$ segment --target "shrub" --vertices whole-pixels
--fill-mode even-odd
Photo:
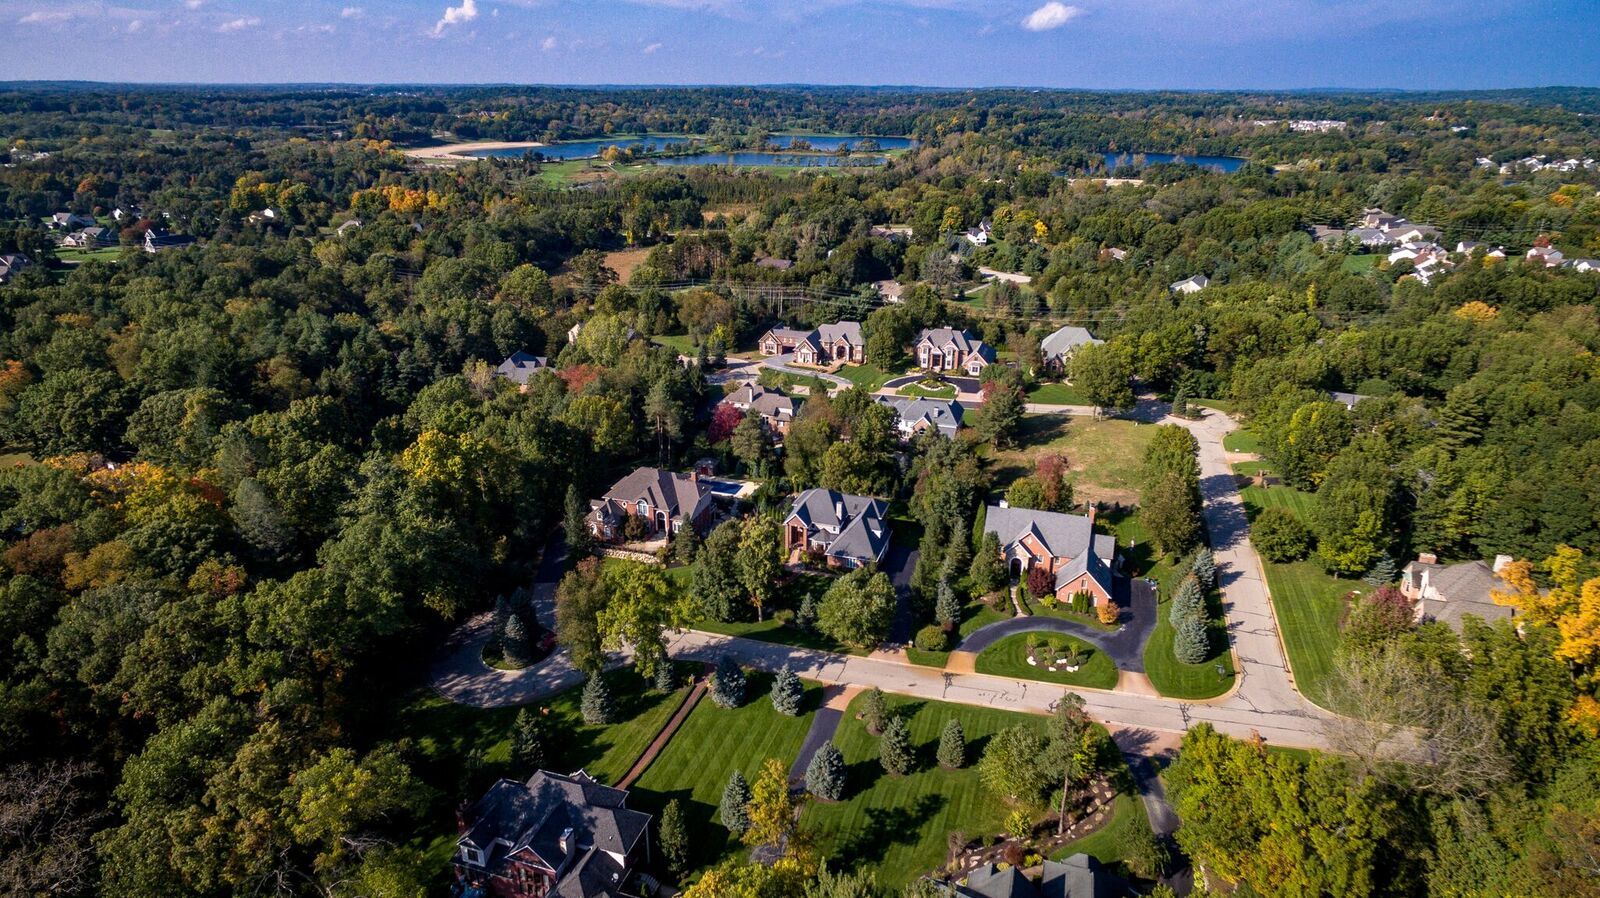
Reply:
[[[503,659],[508,665],[519,668],[527,667],[532,661],[532,645],[527,626],[519,612],[513,609],[505,618],[505,624],[500,636],[500,640]]]
[[[1097,617],[1102,624],[1109,626],[1116,624],[1120,613],[1120,607],[1114,601],[1108,600],[1104,604],[1097,607]]]
[[[1173,598],[1169,613],[1173,622],[1192,616],[1204,617],[1204,594],[1200,581],[1192,575],[1183,579]]]
[[[813,795],[826,801],[837,801],[843,797],[846,784],[846,765],[842,753],[831,740],[821,745],[808,765],[805,775],[806,788]]]
[[[1196,550],[1191,566],[1191,572],[1199,581],[1202,587],[1207,590],[1215,588],[1216,584],[1216,572],[1215,557],[1209,548],[1203,546]]]
[[[963,726],[958,718],[952,718],[946,724],[942,732],[937,751],[938,763],[942,766],[953,770],[965,766],[967,749]]]
[[[659,692],[672,692],[677,686],[677,675],[671,660],[663,660],[657,664],[652,683],[654,689]]]
[[[581,712],[585,723],[592,725],[607,725],[614,722],[617,711],[614,700],[601,674],[590,677],[586,683],[581,698]]]
[[[1021,809],[1014,809],[1007,817],[1004,824],[1006,832],[1014,839],[1020,841],[1029,838],[1032,834],[1033,827],[1031,817]],[[1020,864],[1023,859],[1021,846],[1013,845],[1007,849],[1016,848],[1017,856],[1014,861],[1008,856],[1007,861],[1015,866]]]
[[[1281,507],[1272,507],[1263,511],[1251,525],[1251,541],[1257,550],[1267,561],[1275,563],[1287,563],[1302,559],[1310,552],[1312,545],[1312,535],[1306,525],[1289,509]]]
[[[770,696],[774,709],[782,715],[794,717],[800,715],[804,694],[804,688],[798,676],[786,666],[776,675],[773,681]]]
[[[930,624],[919,629],[914,638],[913,644],[916,649],[927,652],[934,652],[945,651],[949,645],[949,633],[943,628],[936,624]]]
[[[1046,569],[1042,567],[1033,567],[1027,573],[1027,587],[1030,594],[1036,598],[1040,598],[1054,593],[1054,576]]]
[[[961,614],[961,603],[948,577],[941,577],[936,589],[935,616],[938,624],[947,630],[954,630],[959,625]],[[961,544],[960,539],[953,544]]]
[[[911,745],[908,726],[902,718],[895,716],[890,719],[885,727],[880,743],[880,760],[885,771],[893,775],[903,775],[911,772],[914,764],[914,752]]]
[[[689,838],[680,800],[675,798],[667,803],[662,812],[659,824],[658,845],[670,871],[677,876],[681,876],[687,869]]]
[[[719,660],[708,685],[708,691],[713,701],[719,706],[725,708],[733,708],[743,704],[745,698],[746,678],[742,669],[731,656],[723,655]]]
[[[545,708],[536,709],[524,706],[518,711],[513,728],[511,754],[513,762],[521,771],[533,771],[545,766],[547,758],[546,744],[548,736],[545,716],[549,710]]]

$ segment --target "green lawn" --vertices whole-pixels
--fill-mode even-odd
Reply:
[[[831,652],[865,655],[867,650],[849,647],[825,635],[793,624],[794,612],[799,609],[807,594],[815,594],[819,599],[835,579],[827,576],[806,574],[798,576],[785,586],[774,606],[768,609],[763,620],[718,621],[709,619],[695,619],[689,623],[693,628],[714,633]],[[673,570],[684,572],[673,581],[678,588],[684,590],[691,588],[692,568],[684,567]]]
[[[1259,474],[1270,473],[1272,469],[1270,463],[1263,461],[1251,461],[1247,462],[1239,462],[1231,465],[1235,474],[1246,477],[1253,477]]]
[[[696,356],[699,349],[690,335],[658,335],[652,338],[652,342],[672,349],[681,355]]]
[[[954,385],[947,384],[935,389],[924,388],[919,384],[912,384],[898,388],[899,395],[905,396],[945,400],[951,400],[955,398],[958,392]]]
[[[1000,621],[1008,619],[1011,615],[995,609],[986,602],[973,601],[964,606],[961,623],[958,628],[958,649],[959,641],[982,627]],[[942,668],[948,663],[949,652],[927,652],[908,646],[907,651],[908,658],[913,664]]]
[[[1026,679],[1111,690],[1117,685],[1118,673],[1110,657],[1083,640],[1065,634],[1051,633],[1022,633],[1005,637],[983,651],[976,660],[976,672],[1018,679]],[[1036,666],[1027,664],[1027,642],[1031,638],[1040,646],[1048,645],[1056,649],[1058,658],[1068,646],[1076,646],[1084,659],[1076,673],[1060,670],[1051,673],[1043,664]]]
[[[1044,383],[1036,385],[1027,392],[1026,400],[1030,403],[1061,405],[1092,405],[1087,397],[1075,386],[1063,383]]]
[[[29,452],[18,451],[6,451],[0,453],[0,467],[6,467],[23,466],[35,464],[36,461]]]
[[[1258,454],[1262,451],[1259,437],[1251,429],[1245,428],[1230,432],[1224,437],[1223,444],[1224,449],[1229,452],[1253,454]]]
[[[832,388],[833,384],[814,376],[804,375],[797,375],[766,368],[762,368],[758,378],[758,383],[762,386],[770,388],[782,388],[796,386],[805,386],[814,391],[820,391],[825,394]]]
[[[56,255],[58,260],[68,263],[79,263],[89,261],[107,261],[114,262],[118,260],[122,252],[122,247],[115,246],[89,250],[73,248],[57,248]]]
[[[1331,706],[1335,699],[1329,692],[1335,650],[1339,639],[1339,625],[1344,613],[1346,594],[1367,588],[1363,583],[1335,578],[1325,573],[1313,560],[1274,565],[1263,559],[1262,563],[1277,620],[1297,687],[1309,698],[1321,705]],[[1287,507],[1305,520],[1314,501],[1314,495],[1287,486],[1253,487],[1242,489],[1241,495],[1251,519],[1268,507]]]
[[[1232,414],[1238,410],[1238,403],[1232,400],[1212,399],[1190,399],[1190,405],[1214,410],[1226,414]]]
[[[633,786],[629,806],[657,815],[669,799],[678,798],[683,804],[690,835],[692,865],[697,868],[713,865],[739,846],[715,818],[725,785],[737,768],[753,783],[765,758],[777,758],[787,770],[796,757],[820,699],[820,687],[808,683],[805,712],[798,717],[783,716],[774,711],[768,696],[771,678],[763,674],[749,674],[746,704],[736,709],[723,709],[708,699],[702,700],[658,757]]]
[[[848,764],[849,783],[845,800],[835,803],[812,802],[801,821],[814,829],[824,855],[843,868],[861,867],[875,872],[880,886],[896,890],[912,879],[941,867],[946,858],[948,833],[959,830],[973,838],[1000,833],[1007,810],[1004,804],[980,784],[975,765],[989,736],[1015,725],[1044,728],[1047,718],[993,709],[889,697],[892,710],[906,715],[917,757],[916,771],[901,778],[884,774],[879,761],[879,742],[856,717],[865,696],[857,696],[834,737]],[[940,769],[934,756],[943,727],[952,716],[961,720],[968,743],[968,766],[955,770]]]
[[[1114,801],[1111,818],[1103,827],[1088,835],[1070,842],[1050,854],[1052,859],[1059,860],[1080,853],[1092,856],[1107,866],[1116,867],[1123,859],[1121,844],[1123,832],[1138,825],[1138,818],[1146,814],[1142,802],[1136,795],[1124,792],[1118,795]],[[1148,817],[1144,823],[1148,826]]]
[[[872,365],[844,366],[833,373],[847,380],[856,385],[872,391],[880,388],[889,380],[902,374],[886,371]]]
[[[995,463],[995,490],[1000,493],[1014,480],[1033,471],[1037,458],[1044,453],[1057,453],[1066,456],[1079,500],[1099,500],[1132,504],[1138,501],[1140,473],[1145,450],[1153,436],[1156,427],[1119,419],[1100,419],[1042,414],[1024,416],[1017,448],[1003,451],[987,449]]]
[[[1360,273],[1375,269],[1381,256],[1377,253],[1372,254],[1346,255],[1341,262],[1341,271],[1347,273]]]
[[[1145,672],[1157,690],[1170,697],[1193,699],[1213,697],[1225,693],[1232,685],[1234,678],[1233,661],[1226,637],[1225,624],[1216,595],[1209,597],[1208,608],[1212,618],[1211,645],[1218,652],[1200,664],[1182,664],[1171,654],[1174,632],[1167,615],[1169,600],[1185,572],[1179,565],[1180,560],[1156,555],[1135,510],[1108,514],[1103,519],[1117,535],[1130,575],[1157,580],[1160,599],[1156,623],[1144,650]]]

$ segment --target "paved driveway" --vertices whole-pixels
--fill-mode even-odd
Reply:
[[[762,362],[763,366],[773,370],[798,376],[818,378],[840,389],[847,389],[854,386],[853,382],[837,375],[810,368],[796,366],[792,364],[794,357],[793,353],[786,353],[766,358]]]
[[[911,581],[919,556],[920,551],[892,542],[881,569],[888,576],[895,587],[897,606],[888,641],[891,645],[906,645],[911,642],[916,615],[911,605]]]
[[[962,640],[957,649],[977,655],[1004,637],[1024,632],[1052,632],[1068,634],[1080,638],[1105,652],[1119,669],[1143,673],[1143,648],[1156,621],[1157,603],[1155,588],[1143,579],[1117,578],[1117,601],[1124,609],[1121,628],[1113,632],[1102,630],[1083,622],[1043,615],[1015,617],[979,628]]]

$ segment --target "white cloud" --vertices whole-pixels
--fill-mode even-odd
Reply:
[[[1044,31],[1058,28],[1084,13],[1081,8],[1064,4],[1056,0],[1051,0],[1028,15],[1022,22],[1023,27],[1031,31]]]
[[[65,21],[74,18],[74,13],[67,11],[35,11],[24,16],[18,20],[19,24],[46,24]]]
[[[663,44],[660,42],[655,42],[644,47],[641,52],[646,55],[652,54],[662,48]]]
[[[477,0],[462,0],[461,5],[456,7],[447,7],[442,17],[436,24],[433,31],[434,36],[440,36],[446,27],[455,25],[474,20],[478,15]]]
[[[222,33],[232,33],[259,26],[262,20],[258,17],[252,16],[244,16],[225,22],[218,26],[217,30]]]
[[[131,34],[138,33],[143,30],[144,24],[143,20],[139,19],[136,19],[129,21],[126,27],[126,31]]]
[[[184,5],[191,10],[196,10],[202,7],[205,1],[206,0],[185,0]]]
[[[558,45],[557,39],[553,36],[548,36],[541,42],[540,47],[543,52],[549,52],[555,50]]]
[[[347,6],[342,9],[340,13],[340,18],[350,20],[359,19],[363,17],[365,12],[364,8],[356,6]]]

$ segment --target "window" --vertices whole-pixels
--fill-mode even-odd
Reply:
[[[648,516],[648,505],[646,501],[642,500],[638,500],[636,503],[636,510],[638,515],[644,516]]]
[[[461,849],[460,853],[463,860],[468,863],[477,865],[481,865],[483,862],[482,852],[470,847],[463,845]]]

